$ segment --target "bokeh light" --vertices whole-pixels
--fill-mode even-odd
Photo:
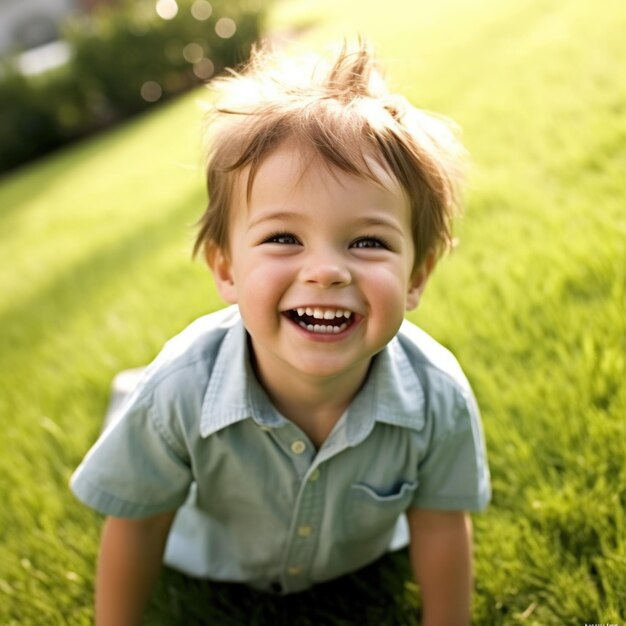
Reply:
[[[143,99],[148,102],[156,102],[161,98],[162,94],[162,89],[158,82],[152,81],[147,81],[142,84],[140,91],[140,94]]]
[[[213,75],[215,70],[214,63],[208,58],[204,57],[201,60],[194,64],[193,72],[196,77],[201,80],[207,80]]]
[[[206,0],[195,0],[191,7],[191,13],[194,18],[199,21],[204,21],[208,19],[211,15],[213,10],[211,4]]]
[[[227,39],[231,37],[236,33],[237,27],[235,21],[230,18],[223,17],[216,21],[215,28],[215,32],[220,38]]]
[[[162,19],[169,20],[173,19],[177,15],[178,11],[178,6],[176,0],[158,0],[155,7],[157,13]]]
[[[186,45],[183,49],[183,56],[186,61],[193,64],[197,63],[203,58],[204,54],[204,50],[202,46],[195,42],[193,42]]]

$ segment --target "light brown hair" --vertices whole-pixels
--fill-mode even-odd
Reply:
[[[332,168],[379,183],[367,162],[372,157],[399,182],[409,198],[411,213],[411,232],[415,249],[414,269],[420,268],[428,257],[437,258],[452,245],[452,220],[459,206],[460,163],[464,152],[450,121],[413,107],[403,96],[388,93],[366,44],[360,41],[356,50],[348,51],[345,44],[328,70],[318,62],[310,72],[297,62],[289,69],[271,65],[275,57],[264,51],[255,51],[244,71],[216,80],[212,86],[217,91],[217,101],[209,122],[210,138],[207,164],[208,206],[200,221],[193,254],[208,244],[228,254],[229,222],[234,186],[247,171],[247,194],[249,199],[255,174],[263,160],[290,139]]]

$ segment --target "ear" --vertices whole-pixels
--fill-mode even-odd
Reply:
[[[406,309],[411,310],[415,309],[419,303],[428,279],[434,268],[436,263],[436,254],[431,251],[421,266],[415,270],[409,282],[406,303]]]
[[[217,288],[222,298],[229,304],[235,304],[237,301],[237,292],[232,265],[228,253],[209,241],[205,246],[205,256],[207,263],[211,269]]]

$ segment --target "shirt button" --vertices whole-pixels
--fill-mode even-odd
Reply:
[[[314,482],[318,480],[320,475],[320,470],[317,468],[313,470],[309,476],[309,481]]]
[[[297,576],[301,574],[303,570],[302,567],[298,566],[292,566],[288,567],[287,572],[290,576]]]
[[[295,440],[291,445],[291,450],[294,454],[298,455],[302,454],[305,450],[306,449],[306,445],[303,441],[299,440]]]
[[[304,525],[298,528],[297,533],[300,537],[305,538],[310,537],[313,531],[312,527],[307,525]]]

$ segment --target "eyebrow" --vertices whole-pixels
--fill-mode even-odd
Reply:
[[[377,217],[365,217],[358,220],[362,225],[367,226],[380,226],[390,228],[397,231],[402,234],[404,234],[404,231],[395,221]]]
[[[308,216],[299,212],[285,211],[276,211],[261,215],[253,220],[248,226],[248,230],[258,225],[268,221],[281,220],[289,221],[295,219],[309,218]],[[404,230],[393,220],[372,216],[366,217],[356,220],[359,225],[366,226],[380,226],[393,229],[404,235]]]
[[[252,220],[248,226],[248,230],[266,221],[283,220],[287,221],[302,217],[302,214],[294,212],[288,211],[277,211],[263,214]]]

